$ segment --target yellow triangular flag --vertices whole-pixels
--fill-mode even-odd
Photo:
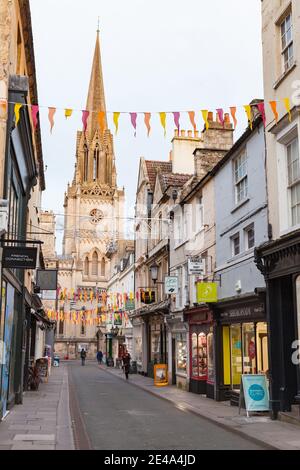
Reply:
[[[201,111],[203,119],[205,123],[206,129],[207,131],[209,128],[208,114],[208,110],[203,110]]]
[[[66,108],[65,111],[65,117],[67,118],[72,116],[73,111],[72,109]]]
[[[251,130],[253,129],[252,118],[252,116],[251,105],[244,105],[244,108],[247,115],[248,120]]]
[[[166,113],[164,112],[159,112],[160,120],[162,126],[164,130],[164,136],[166,136]]]
[[[291,108],[290,99],[288,98],[284,98],[283,101],[286,109],[289,115],[289,120],[291,123],[292,119],[291,112]]]
[[[117,134],[118,130],[118,125],[120,114],[120,112],[114,112],[113,115],[113,120],[115,127],[115,134]]]
[[[17,127],[20,117],[20,110],[22,106],[22,104],[20,103],[16,103],[14,107],[15,119],[15,124]]]

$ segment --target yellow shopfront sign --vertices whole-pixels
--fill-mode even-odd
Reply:
[[[201,302],[210,303],[216,302],[218,301],[217,292],[217,284],[212,282],[200,282],[198,283],[197,284],[197,303],[203,303]]]

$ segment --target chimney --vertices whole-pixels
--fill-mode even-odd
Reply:
[[[178,129],[175,129],[174,132],[174,137],[178,137]]]
[[[185,137],[186,135],[186,134],[185,130],[181,130],[181,137]]]
[[[191,138],[192,138],[192,130],[188,130],[188,137]]]
[[[169,155],[169,161],[172,162],[172,150],[170,150]]]
[[[213,112],[209,111],[208,114],[208,121],[212,122],[213,120]]]
[[[196,130],[194,132],[194,138],[199,138],[199,132],[200,131]]]

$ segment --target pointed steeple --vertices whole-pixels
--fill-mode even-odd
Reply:
[[[90,138],[93,139],[96,130],[99,129],[99,121],[97,112],[103,111],[106,113],[105,97],[104,90],[103,74],[102,69],[100,49],[99,28],[98,26],[97,35],[95,49],[90,80],[88,93],[87,104],[86,109],[90,111],[96,111],[96,112],[90,113],[88,121],[87,132]],[[107,130],[107,119],[105,113],[104,120],[104,125]]]

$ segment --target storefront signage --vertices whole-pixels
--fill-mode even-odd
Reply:
[[[178,292],[178,277],[174,276],[166,276],[165,279],[165,294],[169,295],[172,294],[177,294]]]
[[[4,246],[3,249],[2,264],[3,268],[18,269],[36,269],[37,248],[16,247],[8,246]]]
[[[225,311],[220,313],[220,317],[224,319],[249,318],[250,317],[256,318],[258,317],[260,318],[264,318],[265,316],[265,311],[264,304],[258,304],[258,305],[242,307],[233,309],[229,309]]]
[[[243,374],[241,377],[241,385],[240,406],[241,409],[242,400],[244,399],[246,411],[248,417],[248,412],[269,411],[269,396],[267,382],[265,374]]]
[[[37,272],[36,281],[36,285],[40,287],[41,290],[52,290],[56,291],[57,289],[57,270],[50,270],[52,269],[44,270],[38,269]]]
[[[127,300],[125,303],[125,309],[126,311],[130,311],[135,309],[135,301],[133,300]]]
[[[197,303],[201,303],[203,302],[208,303],[212,303],[217,302],[218,298],[217,293],[217,285],[216,283],[208,282],[200,282],[198,283],[197,284]]]
[[[204,260],[201,259],[194,261],[190,259],[188,261],[188,274],[191,275],[203,275],[204,273]]]

